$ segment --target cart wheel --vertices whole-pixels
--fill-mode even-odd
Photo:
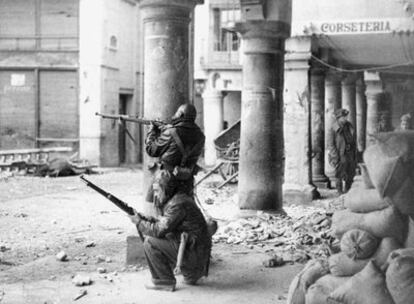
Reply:
[[[228,162],[230,163],[225,163],[219,170],[220,174],[224,180],[226,180],[235,174],[238,170],[238,163],[234,163]],[[230,181],[228,182],[233,184],[238,182],[238,178],[236,177]]]

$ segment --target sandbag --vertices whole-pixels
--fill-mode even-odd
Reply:
[[[402,132],[389,132],[376,135],[376,143],[367,148],[364,153],[364,161],[367,167],[369,174],[374,185],[382,198],[387,196],[390,197],[400,188],[401,182],[413,173],[414,167],[414,131],[406,131]]]
[[[370,261],[362,271],[353,276],[353,277],[333,291],[329,296],[329,300],[332,303],[357,304],[395,304],[387,288],[384,275],[372,260]]]
[[[414,215],[414,178],[409,175],[403,178],[400,182],[400,186],[395,192],[387,194],[385,198],[393,205],[397,207],[402,214],[409,215]]]
[[[373,183],[372,182],[371,178],[369,175],[368,169],[364,163],[360,163],[359,165],[361,172],[361,174],[364,186],[367,189],[373,189],[375,188]]]
[[[341,251],[351,259],[365,259],[370,257],[374,254],[377,249],[379,244],[379,240],[374,236],[368,232],[363,230],[357,229],[351,229],[344,234],[340,242]]]
[[[396,304],[412,304],[414,301],[414,249],[402,249],[394,251],[390,255],[389,260],[389,264],[388,268],[386,272],[386,283],[389,291]]]
[[[330,256],[328,260],[329,266],[330,271],[332,275],[339,276],[350,276],[354,275],[362,270],[369,262],[371,260],[375,261],[376,265],[382,268],[387,263],[387,259],[390,253],[399,248],[401,248],[401,244],[393,238],[386,238],[382,239],[378,248],[373,256],[369,258],[365,259],[352,259],[342,252]]]
[[[409,217],[408,224],[408,228],[407,237],[405,241],[404,246],[406,248],[414,248],[414,221],[412,217]]]
[[[366,213],[357,213],[346,210],[336,211],[333,216],[332,221],[332,227],[334,235],[339,239],[341,239],[344,233],[352,229],[359,229],[364,230],[379,238],[389,237],[393,237],[403,244],[406,237],[407,231],[407,217],[402,215],[394,206],[391,206],[382,210]]]
[[[325,275],[318,280],[312,285],[308,288],[305,299],[305,304],[322,304],[329,303],[328,300],[329,294],[333,291],[338,287],[344,284],[350,277],[336,277],[332,275]]]
[[[305,266],[303,270],[295,276],[290,285],[289,289],[286,304],[305,304],[305,297],[307,289],[315,282],[321,277],[329,273],[329,269],[327,261],[321,260],[310,260]]]
[[[352,187],[350,191],[344,196],[344,206],[354,212],[361,213],[367,213],[372,211],[381,210],[385,208],[390,206],[389,200],[381,198],[377,190],[375,189],[367,189],[358,187],[356,188]]]

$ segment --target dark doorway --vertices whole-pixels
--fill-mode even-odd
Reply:
[[[119,160],[120,164],[124,164],[126,161],[127,147],[127,143],[126,145],[128,135],[126,129],[127,126],[125,122],[122,122],[122,126],[119,127],[118,145],[119,149],[118,154],[119,152]],[[128,115],[130,111],[131,103],[132,99],[132,95],[128,94],[120,94],[119,97],[119,114],[122,115]]]

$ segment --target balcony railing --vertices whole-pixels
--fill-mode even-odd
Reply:
[[[40,50],[65,51],[77,51],[79,48],[79,37],[73,36],[67,36],[65,37],[59,36],[7,36],[0,36],[0,51],[17,51]]]
[[[240,58],[239,51],[216,51],[210,50],[210,51],[207,58],[203,64],[205,67],[220,68],[220,67],[225,68],[235,68],[239,66],[240,66]]]

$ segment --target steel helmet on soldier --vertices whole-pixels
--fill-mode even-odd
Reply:
[[[183,118],[188,120],[195,121],[197,113],[195,108],[194,105],[190,104],[182,104],[177,110],[173,117],[173,118],[177,119],[178,118]]]

